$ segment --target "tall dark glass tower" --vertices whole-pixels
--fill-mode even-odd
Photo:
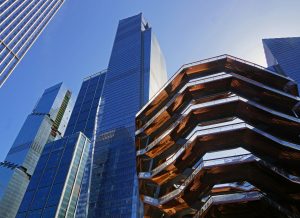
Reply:
[[[274,66],[275,70],[279,73],[287,76],[291,78],[300,84],[300,37],[291,37],[287,38],[278,38],[262,39],[266,58],[268,66]]]
[[[85,209],[87,205],[89,180],[91,159],[90,139],[92,138],[95,127],[96,115],[105,80],[106,70],[92,75],[84,79],[75,104],[70,120],[66,129],[65,135],[62,139],[46,144],[40,159],[27,189],[18,213],[17,217],[33,217],[37,216],[48,217],[74,217],[76,207],[77,209],[77,214],[85,214]]]
[[[51,19],[63,4],[65,0],[1,0],[0,3],[0,88],[8,78],[14,69],[41,33]]]
[[[75,210],[79,195],[81,181],[88,156],[88,152],[90,145],[90,140],[85,135],[79,132],[46,144],[27,189],[21,204],[16,218],[21,218],[46,217],[50,218],[57,217],[74,217]]]
[[[65,135],[67,136],[80,131],[84,133],[90,140],[93,140],[96,119],[96,115],[99,105],[103,88],[105,82],[106,70],[103,70],[84,79],[77,98],[70,120],[67,127]],[[90,146],[88,158],[84,172],[82,183],[80,190],[80,197],[77,203],[76,210],[76,217],[86,217],[88,202],[88,194],[91,169],[92,149]]]
[[[89,200],[88,217],[136,217],[138,210],[138,196],[136,172],[134,139],[135,125],[135,115],[140,108],[152,97],[167,80],[164,59],[157,41],[148,23],[143,18],[141,13],[137,15],[120,21],[118,27],[106,75],[106,79],[97,118],[97,133],[94,145],[92,171]]]
[[[83,132],[89,139],[92,139],[94,128],[96,118],[96,114],[102,92],[106,73],[106,69],[100,72],[92,75],[84,79],[78,95],[68,124],[66,130],[65,134],[66,136],[70,135],[79,131]]]
[[[6,157],[4,162],[0,162],[0,217],[2,218],[15,217],[22,199],[40,156],[46,143],[62,137],[65,131],[67,123],[69,119],[71,111],[70,106],[70,102],[71,92],[64,87],[62,83],[60,83],[45,90],[32,112],[27,118],[20,131],[14,143]]]

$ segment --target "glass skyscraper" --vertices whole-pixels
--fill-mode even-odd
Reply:
[[[1,162],[0,167],[0,218],[14,217],[16,214],[30,179],[35,169],[37,163],[45,145],[48,142],[61,138],[65,131],[66,125],[69,119],[71,111],[70,106],[70,102],[71,92],[64,87],[62,83],[60,83],[45,90],[32,112],[27,118],[14,142],[14,143],[6,157],[4,162]]]
[[[136,217],[138,213],[138,197],[135,156],[134,136],[135,128],[135,115],[140,108],[152,97],[167,80],[164,58],[152,29],[144,19],[141,13],[137,15],[121,20],[119,23],[110,59],[107,72],[96,123],[97,127],[96,137],[93,150],[92,167],[88,213],[87,217]]]
[[[74,217],[74,215],[78,198],[85,165],[88,157],[88,153],[90,145],[90,140],[80,132],[46,144],[31,180],[29,184],[18,212],[17,217],[22,218],[29,217],[27,218],[40,217],[48,218],[59,217]]]
[[[92,141],[94,133],[96,119],[96,115],[100,100],[105,80],[106,70],[103,70],[84,79],[77,98],[70,120],[67,127],[65,135],[67,136],[76,132],[81,131]],[[83,177],[82,185],[80,189],[80,198],[79,198],[76,211],[77,217],[86,217],[86,213],[88,200],[88,195],[90,176],[92,153],[92,148],[90,148],[88,158],[85,169]]]
[[[92,75],[84,79],[68,124],[63,138],[59,140],[46,144],[43,152],[30,182],[19,210],[18,217],[26,217],[39,216],[46,217],[74,217],[75,210],[78,206],[77,214],[81,213],[85,214],[85,209],[87,205],[88,197],[88,190],[90,174],[91,155],[90,141],[93,137],[95,127],[96,115],[105,80],[106,70]],[[82,180],[85,181],[82,186]],[[79,198],[79,190],[80,192],[80,201]]]
[[[285,75],[291,78],[300,84],[300,37],[291,37],[287,38],[276,38],[264,39],[262,40],[264,48],[266,58],[268,66],[271,67],[273,66],[278,73]]]
[[[92,75],[84,79],[82,84],[78,95],[68,124],[66,130],[65,134],[66,136],[70,135],[79,131],[83,132],[89,139],[92,139],[94,128],[97,109],[99,105],[99,101],[101,96],[105,79],[106,69],[100,72]]]
[[[46,26],[51,19],[63,4],[65,0],[0,0],[0,87],[3,85],[19,62]]]

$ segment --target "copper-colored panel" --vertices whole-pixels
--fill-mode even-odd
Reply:
[[[137,161],[140,195],[144,203],[145,217],[271,217],[300,216],[300,137],[300,122],[298,110],[300,104],[296,84],[287,78],[275,74],[259,66],[231,56],[225,55],[183,66],[167,85],[140,111],[136,118],[137,131],[136,135]],[[207,162],[202,159],[204,155],[210,152],[239,148],[240,146],[252,153],[238,158],[242,159],[220,158],[220,163],[211,160]],[[256,187],[247,190],[224,186],[216,188],[215,185],[220,184],[247,181]],[[238,196],[243,192],[249,192],[245,198],[230,198],[230,196]],[[259,193],[255,198],[255,192]]]

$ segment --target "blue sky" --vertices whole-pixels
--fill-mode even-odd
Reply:
[[[62,81],[73,91],[76,97],[83,78],[107,67],[116,30],[119,19],[125,18],[142,12],[151,25],[158,38],[166,59],[169,77],[183,64],[202,59],[226,53],[260,64],[265,65],[263,50],[261,42],[261,38],[300,36],[300,0],[250,0],[246,1],[240,0],[123,0],[66,0],[63,6],[11,76],[0,90],[0,135],[1,141],[0,146],[0,162],[4,159],[17,134],[26,118],[45,88]]]

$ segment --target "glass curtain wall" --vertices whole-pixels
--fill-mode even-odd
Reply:
[[[5,1],[1,0],[0,3],[0,70],[0,87],[3,85],[19,62],[41,33],[51,19],[63,4],[65,0],[7,0]]]
[[[105,84],[101,100],[97,118],[97,130],[96,139],[94,145],[92,170],[88,214],[88,217],[136,217],[138,214],[138,206],[139,202],[138,197],[135,156],[134,138],[135,126],[135,114],[148,100],[151,96],[149,89],[154,85],[150,81],[151,70],[154,60],[151,59],[151,53],[156,45],[156,51],[160,51],[157,43],[153,43],[152,30],[142,16],[142,13],[137,15],[120,21],[117,31],[107,72]],[[159,88],[166,80],[167,76],[165,68],[163,56],[158,53],[161,58],[161,63],[157,65],[164,66],[159,70],[154,72],[158,78],[162,78],[157,85]]]

